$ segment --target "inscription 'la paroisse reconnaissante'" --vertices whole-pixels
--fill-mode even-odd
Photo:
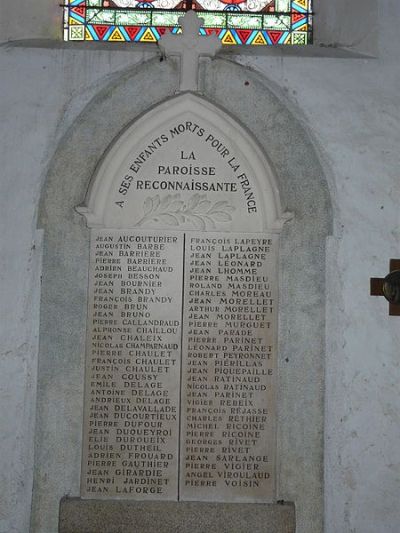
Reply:
[[[247,231],[254,228],[263,209],[253,171],[241,155],[237,146],[232,146],[215,131],[198,121],[188,120],[174,123],[161,129],[156,137],[152,136],[143,141],[143,145],[128,156],[121,164],[117,171],[118,176],[113,182],[104,227],[113,227],[113,221],[118,219],[121,223],[120,227],[147,227],[152,230],[161,224],[165,227],[203,230],[202,223],[197,217],[208,220],[211,225],[206,225],[206,230],[234,230]],[[209,216],[208,210],[224,200],[231,216],[235,210],[237,226],[217,226],[232,221],[226,215]],[[172,196],[175,202],[173,210],[164,205]],[[194,206],[189,205],[198,197],[202,199]]]
[[[277,235],[267,234],[180,232],[133,229],[129,230],[92,230],[91,241],[90,279],[82,482],[82,497],[253,502],[273,500],[275,459],[275,364]]]

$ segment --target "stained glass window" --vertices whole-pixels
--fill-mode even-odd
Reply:
[[[64,39],[71,41],[98,41],[155,43],[167,30],[179,34],[181,30],[178,20],[187,10],[194,9],[204,20],[204,25],[199,31],[204,35],[216,32],[224,45],[244,44],[249,45],[301,45],[310,44],[312,37],[312,21],[311,0],[66,0],[64,7]]]

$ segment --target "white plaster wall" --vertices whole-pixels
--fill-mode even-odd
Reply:
[[[24,533],[28,531],[33,471],[33,436],[35,413],[35,382],[37,366],[37,350],[40,283],[41,235],[36,230],[36,218],[41,187],[45,177],[47,166],[60,137],[76,115],[98,90],[97,80],[108,81],[113,72],[144,59],[142,54],[51,50],[16,48],[0,48],[1,95],[0,104],[0,156],[1,166],[0,195],[0,278],[1,282],[0,315],[1,340],[0,353],[0,533]]]
[[[370,276],[387,274],[389,257],[400,257],[400,155],[400,109],[398,103],[400,69],[397,57],[400,52],[397,23],[400,18],[399,0],[382,0],[380,4],[379,59],[334,59],[290,57],[242,56],[234,59],[261,72],[285,94],[288,104],[299,114],[311,133],[325,163],[335,210],[335,235],[329,241],[327,263],[328,306],[327,310],[326,443],[326,533],[398,533],[400,529],[400,403],[398,389],[400,378],[400,318],[388,317],[386,301],[368,296]],[[38,199],[49,161],[62,134],[93,95],[121,70],[147,58],[152,52],[17,48],[9,45],[0,49],[1,94],[0,105],[1,145],[0,217],[1,239],[0,274],[1,283],[0,408],[0,533],[24,533],[28,531],[32,476],[35,382],[37,359],[38,304],[40,287],[40,235],[35,230]]]

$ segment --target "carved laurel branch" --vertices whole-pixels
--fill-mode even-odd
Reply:
[[[158,222],[170,226],[178,227],[184,224],[188,224],[201,231],[208,229],[215,229],[217,223],[226,223],[232,221],[231,213],[235,211],[235,207],[230,205],[228,201],[218,201],[214,203],[207,199],[207,194],[203,195],[196,193],[186,202],[182,200],[179,193],[172,195],[167,195],[161,199],[159,195],[146,198],[143,205],[144,216],[137,222],[136,227],[144,226],[148,223],[153,222]]]

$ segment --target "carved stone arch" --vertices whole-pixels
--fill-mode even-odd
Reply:
[[[216,60],[203,66],[203,105],[213,105],[242,128],[259,145],[265,167],[272,170],[270,183],[273,190],[279,192],[279,202],[275,202],[277,212],[293,211],[295,217],[282,229],[280,259],[279,377],[278,448],[279,454],[277,499],[296,503],[297,533],[321,533],[323,529],[323,404],[325,333],[325,241],[332,228],[332,211],[328,185],[318,153],[298,113],[285,103],[283,92],[254,71],[229,61]],[[38,227],[44,228],[43,279],[42,288],[34,485],[32,523],[32,533],[52,533],[57,530],[59,502],[63,496],[79,496],[86,313],[89,233],[83,218],[74,208],[84,201],[91,180],[106,159],[109,148],[122,132],[151,109],[174,96],[178,71],[173,61],[160,62],[157,58],[115,77],[97,94],[65,133],[54,154],[42,193]],[[231,513],[230,509],[221,506],[220,513]],[[197,102],[199,97],[187,96]]]
[[[211,154],[217,150],[225,150],[223,159],[234,165],[236,161],[241,161],[241,171],[236,171],[236,175],[241,174],[246,170],[248,178],[256,190],[255,195],[263,200],[258,207],[259,215],[248,227],[241,226],[229,228],[233,231],[280,231],[284,222],[289,218],[289,214],[283,214],[278,189],[272,168],[258,144],[244,128],[221,108],[209,101],[190,92],[187,92],[159,104],[134,121],[114,142],[107,152],[92,180],[85,200],[85,204],[77,208],[78,212],[85,216],[89,227],[126,228],[135,227],[135,220],[130,213],[141,208],[132,201],[130,209],[120,209],[114,200],[115,192],[124,173],[128,172],[135,154],[140,157],[140,152],[146,147],[156,150],[162,151],[163,147],[159,138],[167,125],[167,132],[172,138],[168,138],[168,146],[163,150],[171,150],[171,144],[179,145],[181,141],[180,133],[174,133],[172,129],[190,124],[195,133],[193,141],[204,148],[209,149]],[[196,127],[199,132],[198,122],[203,126],[204,134],[196,136]],[[208,138],[207,131],[212,131],[214,136]],[[123,202],[130,196],[125,196]]]

